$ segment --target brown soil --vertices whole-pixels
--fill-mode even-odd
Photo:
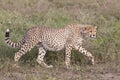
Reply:
[[[66,68],[62,66],[63,67],[56,67],[49,69],[43,68],[39,66],[32,67],[28,66],[27,67],[25,66],[21,66],[18,68],[12,66],[8,66],[3,68],[1,68],[0,75],[0,80],[120,80],[120,66],[119,64],[111,63],[105,64],[105,63],[103,64],[97,64],[93,66],[88,66],[90,65],[84,66],[75,66],[70,69],[66,69]]]

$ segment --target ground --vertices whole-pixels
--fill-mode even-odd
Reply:
[[[1,68],[0,73],[0,80],[120,80],[120,65],[117,61],[117,63],[111,62],[107,62],[109,63],[96,63],[95,65],[91,65],[77,66],[79,65],[75,66],[71,66],[73,67],[70,69],[66,69],[65,67],[61,66],[57,67],[59,66],[49,69],[43,68],[38,65],[33,67],[29,66],[21,66],[18,68],[12,66],[14,65],[10,64],[9,63],[9,67],[5,67]]]

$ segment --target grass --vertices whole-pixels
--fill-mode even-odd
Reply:
[[[97,79],[101,80],[102,74],[103,71],[104,74],[104,67],[105,69],[109,68],[108,73],[112,73],[117,74],[117,72],[112,72],[112,69],[115,69],[119,71],[119,65],[118,65],[120,61],[119,59],[120,55],[120,36],[119,38],[120,32],[120,1],[118,0],[113,0],[115,1],[109,0],[59,0],[19,0],[21,1],[15,0],[0,0],[0,67],[1,71],[0,74],[4,74],[4,77],[7,76],[6,80],[10,78],[11,80],[15,79],[19,79],[20,76],[24,76],[24,80],[29,80],[27,79],[36,80],[42,79],[47,80],[67,80],[65,79],[74,80],[79,80],[79,74],[80,76],[81,74],[80,79],[84,80],[97,80]],[[12,67],[13,63],[14,53],[18,51],[18,49],[11,48],[6,45],[4,41],[4,35],[7,28],[9,28],[11,32],[11,39],[16,42],[22,39],[23,36],[26,31],[30,28],[34,26],[41,25],[52,27],[63,27],[72,23],[89,24],[98,26],[97,38],[93,40],[87,39],[84,43],[84,47],[88,50],[95,56],[96,66],[94,66],[88,67],[87,60],[87,58],[85,57],[77,51],[72,50],[72,62],[73,68],[75,67],[75,70],[65,71],[69,73],[68,74],[61,71],[63,69],[58,67],[59,66],[64,65],[64,51],[56,52],[47,52],[50,53],[45,56],[45,61],[49,64],[54,64],[57,70],[49,70],[41,68],[35,68],[39,66],[38,65],[35,60],[37,56],[38,49],[36,47],[29,52],[24,56],[22,58],[20,62],[21,65],[26,67],[23,67],[19,70],[23,69],[22,72],[18,71],[14,71],[17,70]],[[94,72],[92,73],[97,75],[93,76],[92,77],[91,73],[88,73],[88,78],[85,77],[88,69],[89,72],[89,68],[91,71],[91,69],[95,70],[95,74]],[[45,70],[42,75],[41,70]],[[78,71],[78,74],[74,73],[74,71]],[[43,78],[39,78],[40,73]],[[33,70],[33,71],[26,71],[30,69],[29,68]],[[71,76],[72,74],[72,78],[69,78],[69,74]],[[34,70],[38,72],[34,74]],[[79,68],[82,73],[79,73]],[[76,66],[83,66],[82,68]],[[64,75],[59,74],[64,73]],[[110,68],[109,65],[112,65]],[[106,77],[102,78],[106,80],[105,78]],[[99,74],[100,69],[101,71]],[[66,75],[67,77],[63,76]],[[49,74],[52,73],[52,75]],[[17,75],[17,77],[14,76]],[[107,74],[110,75],[112,74]]]

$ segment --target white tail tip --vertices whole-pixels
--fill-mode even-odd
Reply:
[[[9,28],[8,30],[7,28],[6,32],[10,32]]]

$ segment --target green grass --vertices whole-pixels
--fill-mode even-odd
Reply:
[[[92,53],[95,57],[96,64],[97,63],[105,63],[109,62],[118,63],[120,62],[119,56],[120,58],[120,8],[120,4],[119,0],[113,0],[115,1],[109,0],[59,0],[19,0],[21,1],[15,0],[0,0],[0,66],[1,64],[0,69],[4,67],[5,66],[9,66],[13,61],[14,57],[14,53],[18,51],[18,49],[11,48],[6,45],[4,41],[4,35],[7,28],[9,28],[11,32],[11,37],[12,41],[16,42],[22,39],[23,36],[26,31],[30,28],[34,26],[45,25],[43,26],[56,27],[63,27],[67,25],[72,23],[87,24],[96,25],[98,26],[97,37],[97,38],[93,40],[87,39],[85,43],[84,47]],[[64,65],[64,51],[59,51],[61,52],[47,52],[50,53],[45,56],[45,60],[48,64],[59,65]],[[21,61],[21,65],[32,66],[37,66],[36,59],[38,51],[37,46],[33,49],[24,56],[22,57]],[[85,66],[87,63],[87,58],[85,57],[77,51],[72,51],[72,63],[74,66],[77,65]],[[47,76],[44,78],[47,80],[56,80],[56,78]],[[37,80],[37,78],[35,77],[31,78],[31,76],[27,75],[26,79]],[[73,79],[77,80],[77,76]],[[98,78],[94,78],[95,80]]]

